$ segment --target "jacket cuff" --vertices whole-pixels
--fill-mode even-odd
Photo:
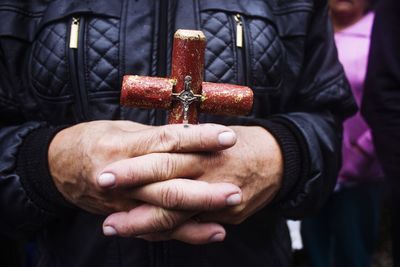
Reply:
[[[47,212],[54,214],[59,214],[67,207],[72,207],[72,205],[68,203],[57,189],[51,176],[48,165],[48,150],[50,143],[55,135],[66,127],[58,127],[54,128],[41,128],[34,131],[27,136],[22,144],[17,157],[17,163],[16,172],[20,177],[22,185],[30,199],[39,207]]]
[[[268,130],[274,137],[277,141],[281,149],[283,158],[283,162],[284,166],[283,175],[281,187],[274,198],[271,204],[279,203],[289,198],[294,192],[298,186],[302,171],[302,145],[299,141],[295,133],[288,126],[284,124],[279,121],[269,120],[257,120],[257,124],[258,124]]]

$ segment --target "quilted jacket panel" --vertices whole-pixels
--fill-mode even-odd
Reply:
[[[32,54],[31,65],[31,71],[32,85],[37,92],[41,95],[55,97],[64,96],[70,94],[70,89],[68,65],[66,50],[67,46],[66,42],[67,38],[67,25],[63,22],[58,22],[44,28],[40,33],[34,45]]]
[[[119,20],[111,18],[91,18],[87,23],[87,41],[86,45],[87,55],[86,66],[88,74],[86,78],[89,91],[97,92],[98,91],[112,91],[119,90],[119,71],[118,67],[119,51]]]
[[[243,24],[243,41],[244,43],[242,48],[236,46],[236,23],[233,17],[237,14],[233,12],[210,11],[206,11],[201,13],[202,29],[206,35],[208,43],[206,50],[206,66],[205,77],[207,81],[229,83],[246,84],[250,86],[254,89],[277,89],[282,80],[282,76],[284,49],[274,25],[267,20],[262,18],[243,15],[240,14]]]
[[[238,82],[236,65],[233,57],[236,53],[233,41],[233,37],[231,29],[232,25],[227,14],[222,12],[204,12],[202,15],[202,28],[207,38],[207,40],[205,70],[205,80],[212,82],[228,83],[234,81]]]
[[[249,42],[250,50],[252,53],[251,62],[253,86],[258,87],[268,85],[268,87],[274,87],[278,86],[282,79],[283,53],[282,44],[274,27],[265,20],[257,19],[250,19],[245,22],[248,26],[248,33],[250,34],[250,38],[254,42]]]
[[[70,95],[73,93],[71,86],[71,78],[76,72],[70,64],[71,58],[68,57],[69,49],[68,37],[69,33],[68,24],[64,21],[52,23],[43,29],[36,41],[32,53],[31,68],[32,84],[34,89],[41,95],[47,97],[60,97]],[[79,53],[84,56],[85,62],[84,71],[77,73],[85,75],[85,88],[81,88],[90,92],[109,91],[114,91],[119,90],[119,68],[118,64],[119,54],[119,20],[112,18],[104,18],[94,17],[86,20],[85,35],[85,44],[77,49],[84,49],[83,53]],[[81,65],[77,67],[81,70]]]

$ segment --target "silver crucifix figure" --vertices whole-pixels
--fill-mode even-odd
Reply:
[[[178,93],[173,93],[174,98],[182,103],[183,107],[184,116],[183,121],[184,124],[188,124],[188,114],[190,105],[194,102],[200,101],[202,96],[200,95],[194,94],[192,90],[191,89],[191,84],[192,80],[191,76],[186,76],[185,79],[184,89],[182,92]]]

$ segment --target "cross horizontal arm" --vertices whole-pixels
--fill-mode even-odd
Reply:
[[[200,112],[205,113],[219,115],[237,116],[242,115],[246,115],[250,113],[252,109],[253,103],[253,91],[249,87],[241,86],[230,84],[220,84],[216,83],[202,82],[202,99],[200,103]]]
[[[124,76],[121,94],[121,105],[126,106],[140,108],[146,108],[171,109],[173,101],[177,101],[177,96],[186,92],[184,91],[178,94],[172,92],[175,85],[175,80],[173,79],[155,77],[139,76],[128,76]],[[245,115],[251,112],[253,101],[253,91],[248,87],[229,84],[223,84],[203,82],[201,87],[202,95],[192,95],[198,99],[199,112],[218,115],[226,115],[230,116]]]
[[[173,88],[177,82],[173,79],[154,77],[142,76],[130,75],[126,75],[123,79],[120,102],[124,106],[134,107],[139,108],[148,108],[169,109],[171,108],[173,97],[172,99]]]

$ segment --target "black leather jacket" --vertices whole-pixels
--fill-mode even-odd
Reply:
[[[318,0],[99,0],[0,0],[0,15],[0,223],[1,234],[16,236],[36,235],[41,246],[41,266],[290,266],[290,245],[284,217],[299,218],[317,209],[332,190],[340,163],[340,145],[341,121],[356,109],[337,57],[327,13],[327,1]],[[192,246],[177,242],[148,243],[139,239],[105,238],[101,232],[102,217],[89,214],[66,204],[55,189],[47,170],[47,146],[60,125],[72,125],[82,121],[102,119],[127,119],[148,124],[165,124],[165,112],[154,110],[127,109],[119,107],[119,93],[122,75],[129,74],[167,76],[169,71],[172,35],[177,28],[195,28],[203,30],[207,38],[205,79],[209,81],[250,85],[256,95],[253,113],[247,117],[233,118],[203,116],[201,120],[228,124],[263,125],[275,135],[284,153],[285,167],[283,186],[274,202],[238,226],[227,226],[227,239],[224,243],[201,246]],[[78,48],[69,48],[69,40],[73,19],[79,20]],[[244,26],[244,48],[236,47],[235,36],[237,25],[236,16]]]

